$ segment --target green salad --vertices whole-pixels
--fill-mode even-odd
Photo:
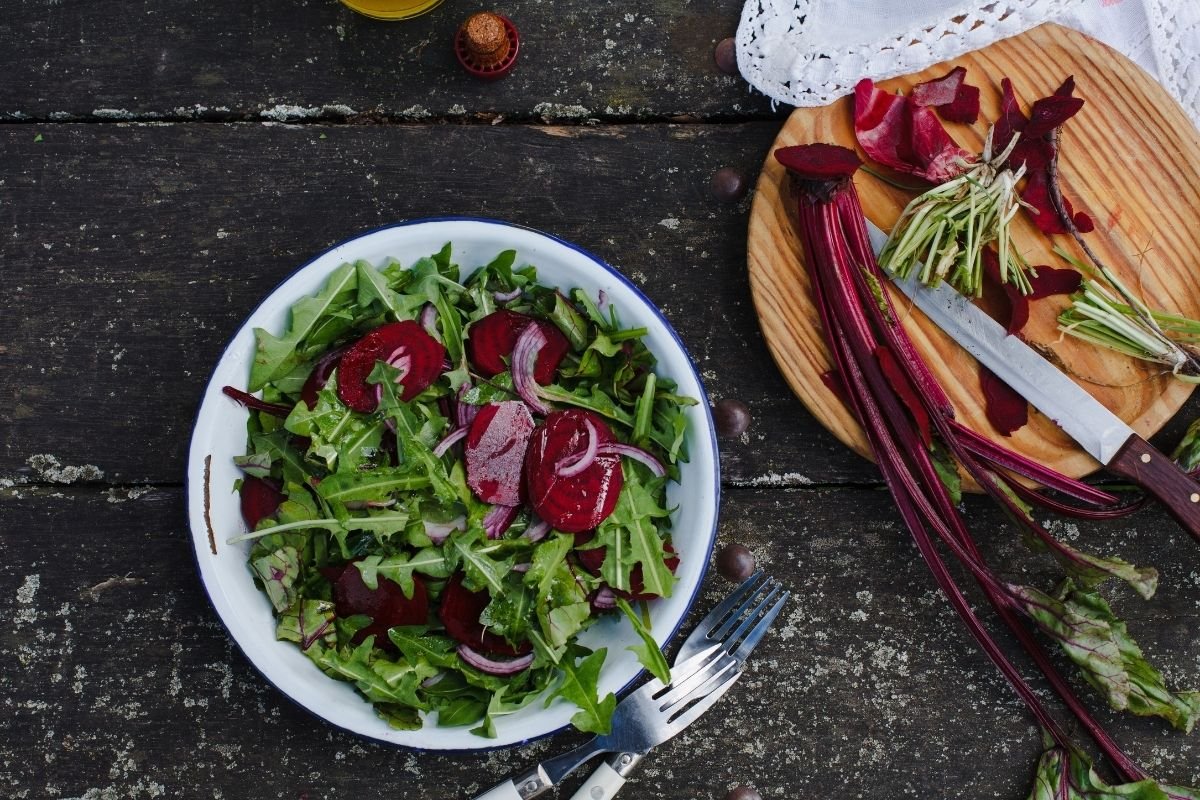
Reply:
[[[331,273],[321,291],[294,304],[281,336],[259,328],[247,390],[225,386],[225,393],[250,409],[246,455],[234,459],[244,474],[237,487],[248,532],[229,541],[249,541],[248,567],[275,610],[277,639],[293,642],[327,676],[352,683],[393,728],[417,729],[426,721],[492,738],[498,717],[562,696],[579,707],[571,722],[582,731],[607,732],[616,699],[596,689],[607,648],[591,650],[579,642],[579,634],[606,614],[625,615],[642,642],[631,649],[652,673],[665,678],[669,669],[651,634],[646,603],[672,594],[677,563],[665,490],[686,457],[684,407],[696,403],[655,372],[655,358],[643,342],[647,329],[624,327],[605,297],[539,285],[534,266],[517,266],[511,249],[464,277],[447,246],[405,268],[399,261],[345,263]]]

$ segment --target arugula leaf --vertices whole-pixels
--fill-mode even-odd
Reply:
[[[425,488],[429,485],[429,480],[425,476],[412,474],[407,468],[382,467],[359,473],[340,472],[329,475],[322,479],[316,488],[318,495],[328,502],[344,503],[348,501],[387,501],[395,492],[417,490]]]
[[[318,664],[331,673],[350,681],[372,702],[394,703],[416,709],[427,710],[429,705],[418,693],[420,682],[436,673],[435,669],[427,665],[423,667],[388,661],[384,659],[372,659],[374,637],[370,636],[353,650],[343,651],[332,649],[324,650],[316,659]]]
[[[611,692],[602,699],[598,698],[598,684],[599,672],[607,654],[607,648],[598,649],[577,662],[578,653],[587,653],[585,648],[577,646],[570,649],[568,655],[558,663],[564,676],[557,689],[549,696],[547,703],[560,696],[575,704],[580,709],[570,720],[580,731],[607,735],[611,730],[611,718],[616,705],[616,698]]]
[[[308,453],[323,462],[328,469],[340,472],[352,472],[364,466],[371,466],[379,451],[384,428],[382,421],[358,414],[341,402],[337,395],[336,373],[318,393],[316,406],[311,411],[304,402],[297,403],[283,424],[288,431],[311,440]]]
[[[655,373],[651,372],[646,375],[644,390],[637,402],[634,419],[632,438],[634,445],[645,446],[648,438],[653,417],[654,403],[657,378]]]
[[[451,537],[450,544],[459,555],[459,560],[465,572],[464,586],[473,591],[487,589],[494,598],[503,592],[505,576],[512,571],[513,556],[500,560],[495,560],[483,551],[483,545],[487,544],[486,535],[481,527],[473,524],[463,535]]]
[[[615,589],[629,590],[629,572],[635,564],[641,564],[644,591],[669,598],[676,578],[665,563],[666,551],[654,520],[669,516],[669,512],[660,506],[655,496],[662,493],[664,479],[658,478],[643,483],[632,465],[627,462],[622,465],[625,482],[613,512],[597,529],[597,541],[608,548],[601,570],[602,577]]]
[[[268,382],[289,372],[301,360],[296,351],[304,341],[328,315],[335,313],[350,302],[356,288],[356,271],[351,264],[342,264],[331,274],[322,290],[314,296],[304,297],[292,306],[289,325],[283,336],[277,337],[262,328],[255,328],[256,346],[255,357],[251,367],[248,390],[252,393],[263,388]]]
[[[1200,692],[1173,693],[1166,688],[1162,675],[1147,662],[1140,648],[1129,635],[1125,623],[1116,618],[1107,602],[1097,592],[1081,589],[1067,578],[1053,597],[1030,587],[1014,586],[1010,587],[1025,609],[1041,630],[1060,644],[1064,651],[1079,668],[1085,680],[1104,695],[1114,710],[1128,710],[1139,716],[1160,716],[1181,731],[1190,732],[1200,715]]]
[[[389,286],[386,276],[363,259],[354,263],[357,277],[357,301],[360,306],[369,307],[375,302],[396,321],[414,319],[425,302],[424,298],[399,293]]]
[[[588,343],[588,329],[586,320],[581,316],[572,303],[559,292],[555,292],[553,309],[549,312],[549,317],[566,337],[575,351],[583,350]]]
[[[372,555],[354,563],[359,570],[364,584],[373,591],[378,587],[378,578],[383,577],[400,585],[406,598],[412,598],[415,586],[412,575],[414,571],[438,578],[448,578],[450,574],[450,566],[440,548],[430,547],[412,555],[401,553],[389,556]]]
[[[378,541],[385,541],[396,534],[404,531],[410,519],[410,515],[406,509],[396,509],[392,510],[368,510],[365,516],[348,516],[342,519],[343,526],[350,531],[362,531],[372,533]]]
[[[298,550],[292,546],[285,546],[266,556],[255,559],[251,562],[253,570],[259,578],[270,600],[276,611],[283,612],[293,605],[296,599],[295,585],[300,576],[301,568]]]
[[[252,437],[251,443],[255,452],[268,456],[271,460],[273,470],[276,463],[280,466],[283,479],[288,482],[302,485],[308,483],[311,476],[309,467],[296,449],[289,445],[290,434],[285,430],[277,430],[270,433],[257,434]]]
[[[459,662],[455,652],[457,643],[448,637],[428,633],[427,626],[398,626],[388,629],[388,637],[410,663],[417,663],[423,660],[437,667],[450,668]]]
[[[334,604],[330,601],[305,599],[279,617],[276,632],[276,639],[296,642],[305,653],[315,646],[319,646],[310,656],[321,651],[322,647],[336,647],[337,639]]]
[[[247,474],[259,478],[269,478],[271,474],[272,460],[270,453],[256,452],[250,455],[240,456],[235,456],[233,460],[234,464]]]
[[[652,634],[626,600],[618,598],[617,605],[628,619],[635,631],[642,640],[642,645],[632,645],[626,648],[637,656],[640,663],[653,675],[665,685],[671,682],[670,668],[662,651]]]

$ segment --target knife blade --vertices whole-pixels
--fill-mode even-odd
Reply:
[[[1019,338],[1008,334],[1004,328],[968,299],[944,282],[930,288],[914,278],[902,279],[892,276],[893,285],[907,296],[940,329],[1052,421],[1110,471],[1133,482],[1161,501],[1186,531],[1200,541],[1200,485],[1074,381]],[[884,232],[868,221],[867,225],[873,249],[877,256],[888,239]]]

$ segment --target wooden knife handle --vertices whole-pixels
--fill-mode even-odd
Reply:
[[[1124,444],[1107,466],[1110,471],[1128,479],[1142,488],[1163,504],[1184,530],[1200,541],[1200,484],[1181,469],[1178,465],[1139,436],[1133,435]]]

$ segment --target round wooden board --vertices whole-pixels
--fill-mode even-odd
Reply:
[[[966,149],[980,153],[987,122],[999,116],[1000,78],[1010,77],[1025,110],[1035,99],[1051,94],[1067,76],[1074,75],[1085,106],[1063,129],[1060,173],[1065,197],[1096,220],[1096,230],[1086,236],[1091,247],[1152,306],[1200,319],[1200,135],[1174,100],[1152,78],[1121,54],[1076,31],[1048,24],[925,71],[880,83],[892,92],[945,74],[953,66],[967,66],[968,81],[982,89],[982,112],[975,126],[947,124],[948,131]],[[803,263],[784,169],[772,156],[776,148],[811,142],[831,142],[855,148],[850,97],[825,107],[795,110],[776,138],[758,181],[748,229],[748,265],[754,302],[769,349],[788,383],[817,419],[846,444],[869,458],[865,436],[851,413],[821,380],[831,365]],[[1182,405],[1193,388],[1142,362],[1060,335],[1055,320],[1068,301],[1062,296],[1033,301],[1025,337],[1045,352],[1047,348],[1080,384],[1145,437],[1157,431]],[[1048,419],[1031,410],[1029,424],[1004,439],[987,422],[981,403],[977,363],[891,288],[893,301],[906,313],[905,327],[953,400],[959,420],[1015,450],[1071,476],[1082,476],[1098,468],[1098,464]],[[888,231],[912,195],[860,171],[853,179],[868,219]],[[1021,213],[1014,224],[1013,238],[1031,265],[1067,266],[1052,250],[1056,243],[1083,257],[1069,236],[1046,237]]]

